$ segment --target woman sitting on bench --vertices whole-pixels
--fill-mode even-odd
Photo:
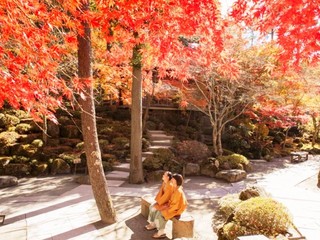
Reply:
[[[166,237],[165,232],[164,232],[167,221],[175,217],[179,219],[180,216],[186,208],[187,207],[187,203],[185,195],[182,189],[183,179],[183,177],[179,174],[174,174],[172,177],[171,181],[173,186],[173,192],[171,197],[168,203],[163,205],[160,209],[156,211],[155,215],[155,219],[154,222],[158,231],[158,232],[153,235],[152,237],[156,239],[164,238]]]
[[[172,179],[172,173],[168,171],[165,171],[162,177],[163,182],[158,193],[155,198],[155,203],[151,204],[149,208],[149,212],[148,219],[149,224],[144,227],[148,230],[151,230],[156,229],[155,218],[157,210],[161,210],[163,206],[168,203],[170,199],[173,192],[173,186],[170,180]]]

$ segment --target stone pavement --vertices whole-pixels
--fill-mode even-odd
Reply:
[[[91,191],[91,186],[78,184],[74,181],[75,175],[62,176],[37,178],[24,178],[19,180],[19,185],[15,187],[0,189],[0,214],[6,214],[5,224],[0,227],[0,239],[11,240],[63,240],[67,239],[84,240],[144,240],[151,239],[153,232],[146,231],[143,227],[147,222],[140,213],[140,196],[147,194],[153,195],[158,191],[159,183],[138,185],[124,184],[120,187],[109,187],[118,216],[118,222],[111,225],[103,224],[100,220]],[[195,239],[208,240],[213,240],[217,239],[212,227],[212,220],[217,204],[217,200],[226,194],[239,192],[248,185],[257,185],[262,186],[278,200],[284,203],[293,214],[294,221],[303,235],[309,240],[320,240],[320,191],[316,186],[320,162],[320,156],[312,157],[308,161],[297,164],[290,164],[289,159],[275,160],[271,163],[255,162],[254,167],[258,170],[248,175],[247,180],[238,183],[230,184],[214,179],[202,177],[192,177],[186,178],[184,187],[189,203],[188,210],[195,218]],[[166,228],[167,237],[171,239],[171,222],[169,221]]]

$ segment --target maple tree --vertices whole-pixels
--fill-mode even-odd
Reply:
[[[49,9],[45,2],[31,1],[22,2],[20,1],[1,1],[0,6],[0,59],[1,63],[0,78],[0,108],[6,102],[15,108],[22,108],[29,112],[35,119],[39,120],[44,115],[55,121],[54,112],[56,108],[62,105],[62,96],[70,96],[72,92],[65,81],[59,78],[56,73],[59,71],[59,65],[62,56],[66,53],[66,49],[65,45],[61,44],[60,37],[62,37],[60,30],[51,23],[60,20],[59,11],[55,9]]]
[[[297,67],[302,61],[311,62],[319,62],[320,44],[320,28],[319,21],[320,9],[318,1],[309,1],[299,0],[295,1],[281,0],[277,1],[267,0],[237,0],[234,4],[230,15],[238,21],[243,21],[246,26],[258,31],[262,36],[273,32],[275,36],[274,40],[277,42],[281,49],[279,56],[280,61],[286,66],[291,65],[287,63],[294,63]]]
[[[190,80],[183,91],[184,97],[187,104],[200,111],[209,117],[212,128],[213,153],[218,156],[223,154],[222,138],[222,134],[227,124],[234,120],[243,114],[255,104],[258,97],[264,93],[262,89],[264,85],[264,81],[268,78],[270,65],[272,62],[272,54],[266,50],[270,46],[259,46],[247,48],[246,40],[238,37],[242,34],[233,34],[240,29],[230,26],[225,35],[226,39],[224,49],[221,54],[221,58],[214,61],[208,66],[203,66],[195,62],[190,71],[193,75],[192,81]]]
[[[167,70],[171,68],[173,74],[181,80],[186,79],[185,70],[188,64],[181,61],[184,55],[192,54],[191,49],[186,49],[179,39],[180,36],[189,36],[200,35],[202,42],[210,42],[212,48],[221,48],[221,40],[220,35],[223,27],[219,20],[219,6],[218,2],[205,0],[197,1],[174,1],[158,0],[156,1],[114,1],[107,4],[97,4],[98,14],[96,14],[94,22],[98,23],[103,33],[108,44],[108,63],[115,66],[121,64],[125,66],[132,66],[132,83],[131,124],[132,128],[131,133],[131,147],[130,182],[135,183],[139,183],[143,182],[142,162],[141,153],[142,127],[142,79],[143,73],[156,67],[159,67],[159,76],[163,77],[167,74]]]
[[[81,7],[88,5],[88,1],[31,1],[1,1],[0,6],[0,34],[1,38],[0,49],[1,68],[0,75],[1,86],[0,105],[2,106],[6,100],[14,108],[22,108],[28,111],[38,122],[44,116],[56,122],[54,113],[57,108],[63,106],[63,99],[74,100],[77,93],[79,93],[82,110],[82,125],[89,173],[96,202],[102,220],[107,223],[115,222],[116,218],[102,167],[99,145],[97,140],[92,89],[90,48],[91,40],[88,32],[89,24],[85,19],[87,12]],[[75,72],[66,72],[63,68],[68,59],[75,59],[71,56],[77,48],[77,35],[79,42],[78,51],[79,67],[79,74],[77,78]]]
[[[93,84],[86,84],[80,92],[84,95],[80,99],[80,105],[82,110],[81,115],[81,119],[82,131],[87,162],[90,180],[93,192],[99,212],[102,221],[106,223],[112,223],[116,222],[116,214],[112,202],[105,176],[101,158],[101,153],[98,140],[94,99],[93,90]],[[91,44],[91,30],[88,21],[81,19],[83,34],[81,30],[78,36],[78,76],[80,80],[92,79],[92,73],[91,64],[92,60],[91,55],[92,55]],[[82,2],[79,11],[89,11],[89,2]]]

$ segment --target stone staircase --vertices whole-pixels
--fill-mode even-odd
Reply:
[[[147,134],[150,144],[148,151],[144,152],[142,152],[142,161],[148,156],[153,155],[153,151],[160,148],[169,148],[172,144],[173,136],[165,135],[167,134],[163,131],[157,130],[148,130]],[[106,173],[106,178],[108,182],[108,186],[117,187],[128,181],[130,168],[130,158],[129,160],[128,158],[126,163],[122,163],[116,166],[114,166],[114,170],[110,172]]]

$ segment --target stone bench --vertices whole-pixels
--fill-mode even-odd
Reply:
[[[175,218],[170,219],[172,222],[172,237],[173,239],[178,238],[193,238],[194,236],[194,218],[190,215],[188,213],[184,213],[178,218],[173,217]],[[143,215],[147,220],[149,213],[149,208],[152,202],[153,202],[153,198],[148,195],[146,195],[141,197],[141,215]]]
[[[306,152],[300,151],[302,152],[292,152],[290,153],[291,159],[291,163],[300,162],[308,160],[308,154],[310,153]]]

